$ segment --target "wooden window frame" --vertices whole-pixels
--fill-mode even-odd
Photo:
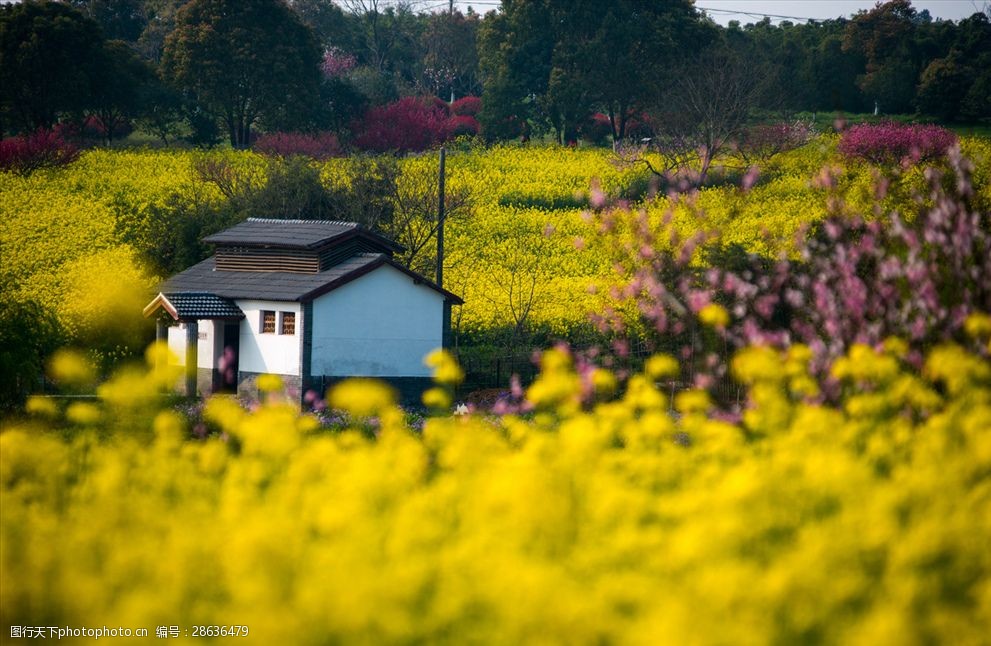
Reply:
[[[296,331],[296,312],[287,312],[283,311],[279,313],[279,323],[278,330],[280,335],[295,335]],[[291,325],[291,329],[286,332],[286,326],[287,322]]]
[[[276,310],[261,310],[260,315],[260,325],[259,329],[261,334],[275,334],[277,331]],[[267,325],[270,321],[270,327]]]

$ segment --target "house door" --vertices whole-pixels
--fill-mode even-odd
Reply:
[[[238,383],[240,322],[223,324],[223,351],[216,364],[217,368],[215,375],[215,390],[222,392],[229,392],[236,393]]]

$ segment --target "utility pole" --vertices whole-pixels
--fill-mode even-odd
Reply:
[[[446,149],[442,146],[439,151],[438,206],[437,249],[436,282],[438,287],[443,287],[444,239],[445,209],[445,169]],[[450,300],[445,298],[443,307],[442,334],[442,347],[451,348],[451,310],[452,304]]]
[[[444,236],[445,202],[445,163],[446,151],[444,147],[440,147],[439,155],[438,202],[437,251],[436,282],[439,287],[443,287]]]
[[[456,0],[449,0],[449,16],[453,26],[454,1]],[[452,78],[451,92],[451,96],[450,103],[453,104],[455,99],[455,92],[454,87],[453,80]]]

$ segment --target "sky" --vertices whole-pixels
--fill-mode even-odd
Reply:
[[[696,0],[696,7],[705,10],[712,19],[724,27],[732,20],[737,20],[743,25],[760,20],[768,14],[775,25],[786,19],[796,22],[811,18],[825,19],[851,16],[859,11],[872,9],[877,0]],[[927,9],[933,18],[959,20],[981,11],[991,12],[991,0],[913,0],[912,4],[919,11]],[[499,8],[500,0],[454,0],[454,6],[465,11],[470,5],[477,12],[482,13]],[[421,0],[414,3],[417,7],[435,11],[446,9],[450,0]],[[0,4],[6,4],[18,0],[0,0]],[[391,0],[385,0],[383,4],[389,5]]]
[[[825,19],[850,16],[861,10],[868,10],[874,7],[876,0],[696,0],[696,7],[707,11],[708,15],[718,23],[725,26],[731,20],[737,20],[742,24],[759,21],[763,18],[762,14],[776,16],[789,16],[793,22],[799,22],[796,18],[814,18]],[[926,8],[934,19],[940,18],[958,20],[968,17],[974,13],[986,10],[991,4],[990,0],[913,0],[912,4],[918,12]],[[784,19],[771,17],[772,22],[776,24]]]
[[[868,10],[874,7],[876,0],[696,0],[696,6],[701,9],[712,9],[707,14],[719,24],[726,26],[732,19],[744,24],[760,21],[766,15],[791,17],[792,22],[798,22],[802,18],[814,18],[825,19],[850,16],[861,10]],[[928,9],[933,18],[959,20],[991,7],[991,0],[913,0],[913,6],[918,10]],[[455,0],[455,5],[464,11],[470,5],[480,14],[499,7],[499,0]],[[442,9],[448,6],[448,0],[425,0],[425,4]],[[783,18],[771,17],[772,22],[777,25]]]

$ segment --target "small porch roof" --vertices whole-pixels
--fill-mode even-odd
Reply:
[[[244,313],[232,300],[206,292],[175,292],[171,293],[160,293],[144,308],[143,315],[148,318],[160,310],[164,310],[175,321],[185,322],[201,320],[239,320],[244,318]]]

